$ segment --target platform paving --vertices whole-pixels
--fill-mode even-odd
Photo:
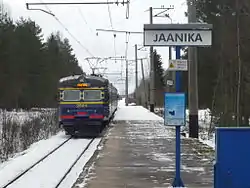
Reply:
[[[153,120],[149,121],[117,121],[112,124],[110,129],[103,139],[99,147],[99,149],[85,168],[72,188],[151,188],[170,187],[175,174],[175,134],[174,129],[164,127],[162,121],[157,121]],[[205,145],[194,139],[182,138],[182,170],[181,175],[186,187],[193,188],[209,188],[213,187],[213,166],[214,152],[210,147]]]

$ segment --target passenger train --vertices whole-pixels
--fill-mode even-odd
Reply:
[[[58,89],[59,95],[59,122],[60,126],[64,129],[67,134],[74,136],[96,136],[100,134],[105,126],[107,125],[114,115],[118,105],[119,95],[117,90],[109,81],[109,80],[98,75],[89,75],[84,74],[80,75],[75,75],[62,78],[59,81],[59,85]]]

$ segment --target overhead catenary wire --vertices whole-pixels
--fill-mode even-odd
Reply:
[[[126,42],[125,55],[126,60],[127,59],[128,49],[129,40],[130,34],[129,32],[126,32]]]
[[[128,62],[127,58],[128,54],[128,47],[130,34],[143,34],[143,32],[129,31],[122,30],[106,29],[96,29],[97,33],[97,37],[98,35],[98,31],[110,32],[125,33],[126,35],[126,42],[125,53],[126,67],[125,72],[126,82],[125,87],[126,93],[126,97],[128,100]],[[122,63],[121,64],[121,70],[123,70]],[[122,73],[121,75],[121,79],[123,77]],[[126,101],[126,105],[128,105],[127,103]]]
[[[54,18],[65,30],[79,45],[79,46],[85,50],[90,56],[94,57],[94,55],[80,42],[69,30],[60,20],[55,14],[53,14],[51,10],[48,6],[49,5],[44,5],[45,7]],[[91,67],[91,66],[89,62],[88,62],[90,69]],[[40,0],[41,3],[43,3],[43,0]]]
[[[113,26],[112,19],[111,12],[109,4],[108,3],[107,5],[108,9],[109,17],[110,25],[113,30]],[[110,1],[108,0],[107,0],[107,3]]]
[[[113,25],[111,12],[109,4],[106,5],[108,6],[109,19],[111,28],[113,29]],[[116,36],[115,32],[113,33],[114,39],[113,38],[114,43],[114,55],[116,58]],[[107,2],[108,4],[109,0],[107,0]]]
[[[130,34],[127,32],[126,33],[126,37],[125,46],[126,44],[125,49],[125,60],[127,60],[128,49],[129,39]],[[121,70],[123,70],[123,65],[121,62]]]
[[[84,16],[80,8],[78,8],[78,9],[80,16],[83,20],[87,26],[91,33],[95,33],[94,32],[90,26],[88,25],[87,21]]]

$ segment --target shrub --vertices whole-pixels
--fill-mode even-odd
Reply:
[[[40,140],[49,138],[51,136],[57,133],[59,130],[57,119],[57,111],[53,109],[54,110],[37,110],[34,115],[34,112],[28,112],[29,116],[22,121],[15,119],[13,114],[9,114],[5,111],[2,111],[2,125],[0,134],[1,138],[0,145],[0,161],[4,161],[13,156],[15,153],[20,152],[28,148],[32,144]]]

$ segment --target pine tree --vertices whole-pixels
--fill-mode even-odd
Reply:
[[[76,56],[74,55],[68,39],[62,39],[59,33],[51,35],[44,44],[42,30],[35,22],[30,19],[20,18],[15,24],[6,14],[0,22],[0,87],[2,88],[0,92],[0,108],[8,108],[6,109],[17,108],[48,107],[55,107],[57,103],[56,98],[58,80],[63,76],[74,74],[80,74],[84,71],[79,67]]]
[[[240,44],[240,53],[242,65],[241,100],[241,115],[240,119],[248,119],[250,113],[250,109],[246,107],[249,102],[249,82],[250,84],[249,76],[250,64],[248,63],[249,57],[248,49],[250,45],[249,41],[250,35],[247,28],[250,26],[249,13],[250,2],[246,0],[239,1],[239,7],[238,11],[234,0],[214,0],[210,1],[206,0],[204,1],[197,1],[198,18],[201,22],[205,22],[213,24],[213,40],[211,48],[203,48],[198,50],[199,89],[200,107],[207,107],[213,110],[213,115],[220,117],[220,123],[226,125],[236,125],[236,120],[231,116],[236,116],[236,102],[238,82],[238,76],[239,72],[237,40],[236,13],[239,12]]]
[[[165,86],[164,79],[164,70],[162,66],[162,61],[161,57],[157,52],[155,49],[153,53],[154,59],[155,77],[155,96],[156,106],[161,106],[162,108],[164,101],[164,90]]]

